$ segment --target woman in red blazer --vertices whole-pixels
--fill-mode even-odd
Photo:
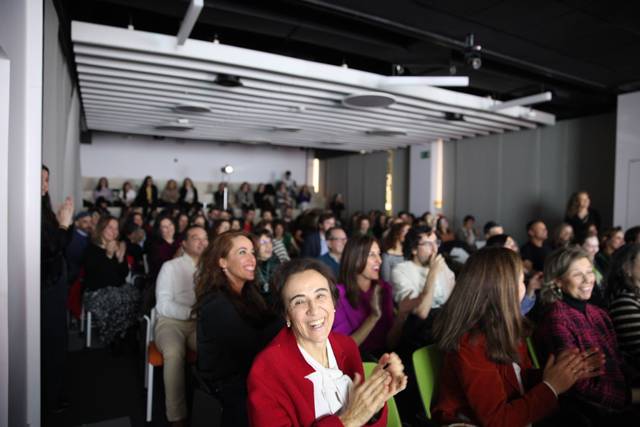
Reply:
[[[461,271],[452,295],[436,320],[434,331],[440,349],[446,352],[441,370],[437,404],[432,411],[435,419],[441,423],[466,422],[481,426],[527,426],[552,414],[558,405],[558,395],[568,390],[577,379],[598,375],[603,362],[599,353],[580,353],[576,350],[561,353],[557,358],[550,357],[543,371],[533,369],[524,344],[525,326],[519,307],[525,292],[522,263],[514,252],[504,248],[485,248],[471,256]]]
[[[302,258],[290,262],[282,266],[275,278],[275,287],[278,293],[277,303],[285,315],[287,325],[265,349],[255,358],[248,380],[248,405],[250,424],[255,427],[270,426],[359,426],[366,425],[385,427],[387,418],[386,400],[405,388],[407,379],[400,359],[393,353],[383,355],[369,379],[363,381],[363,368],[358,348],[352,338],[331,331],[335,312],[336,289],[332,274],[324,264],[314,259]]]

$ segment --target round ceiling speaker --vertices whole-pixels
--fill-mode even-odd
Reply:
[[[373,108],[384,108],[396,103],[396,98],[390,94],[379,92],[362,92],[364,93],[359,93],[348,95],[342,100],[342,104],[347,107],[352,108],[368,109]]]
[[[210,112],[210,107],[204,103],[194,102],[186,102],[177,105],[173,108],[176,112],[185,113],[203,113]]]

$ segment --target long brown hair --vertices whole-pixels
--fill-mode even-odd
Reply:
[[[104,244],[102,235],[105,228],[108,226],[109,222],[114,221],[119,222],[116,218],[110,215],[106,215],[101,217],[96,226],[93,232],[91,237],[91,241],[96,245],[102,247],[103,243]],[[119,231],[119,226],[118,229]]]
[[[578,212],[580,204],[579,199],[580,194],[587,194],[588,197],[588,192],[584,191],[578,191],[573,193],[572,193],[569,199],[567,204],[566,215],[567,218],[571,218],[575,216]]]
[[[517,254],[509,249],[492,247],[483,249],[471,255],[461,270],[452,294],[434,323],[434,332],[439,348],[445,351],[458,351],[461,336],[469,332],[473,334],[484,335],[486,339],[487,357],[497,363],[510,363],[519,361],[518,349],[520,341],[525,335],[523,320],[520,311],[518,276],[522,273],[522,264]]]
[[[366,235],[351,237],[346,244],[341,258],[339,276],[339,283],[344,284],[346,291],[346,297],[352,307],[357,308],[360,297],[360,290],[357,283],[357,278],[359,274],[363,272],[366,266],[368,257],[372,247],[373,243],[377,243],[376,238]],[[377,285],[377,281],[374,281],[373,286]]]
[[[400,240],[403,230],[408,224],[404,222],[398,222],[391,225],[388,232],[382,240],[382,246],[381,250],[383,253],[391,250],[395,249],[397,244]]]
[[[195,289],[196,301],[191,312],[195,314],[212,295],[223,293],[229,298],[241,315],[251,320],[258,321],[265,315],[270,313],[264,300],[260,294],[254,281],[248,282],[243,286],[242,293],[239,297],[231,290],[229,282],[219,262],[223,258],[228,256],[233,246],[233,240],[239,237],[246,237],[253,245],[253,241],[249,234],[242,231],[227,231],[217,236],[201,255],[195,277]]]

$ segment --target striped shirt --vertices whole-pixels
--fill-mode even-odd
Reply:
[[[609,308],[609,313],[614,325],[618,339],[619,344],[622,351],[634,365],[640,367],[640,299],[632,292],[627,290],[623,290],[614,297]]]

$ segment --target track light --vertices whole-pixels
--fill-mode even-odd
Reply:
[[[214,83],[221,86],[230,87],[236,87],[243,86],[242,82],[238,76],[220,73],[219,73],[214,81]]]
[[[221,168],[221,172],[224,174],[229,175],[233,173],[234,169],[231,165],[227,164]]]
[[[464,52],[465,62],[469,65],[475,70],[481,69],[482,65],[481,52],[482,48],[480,45],[475,43],[475,38],[473,33],[468,33],[465,39],[465,45]]]

